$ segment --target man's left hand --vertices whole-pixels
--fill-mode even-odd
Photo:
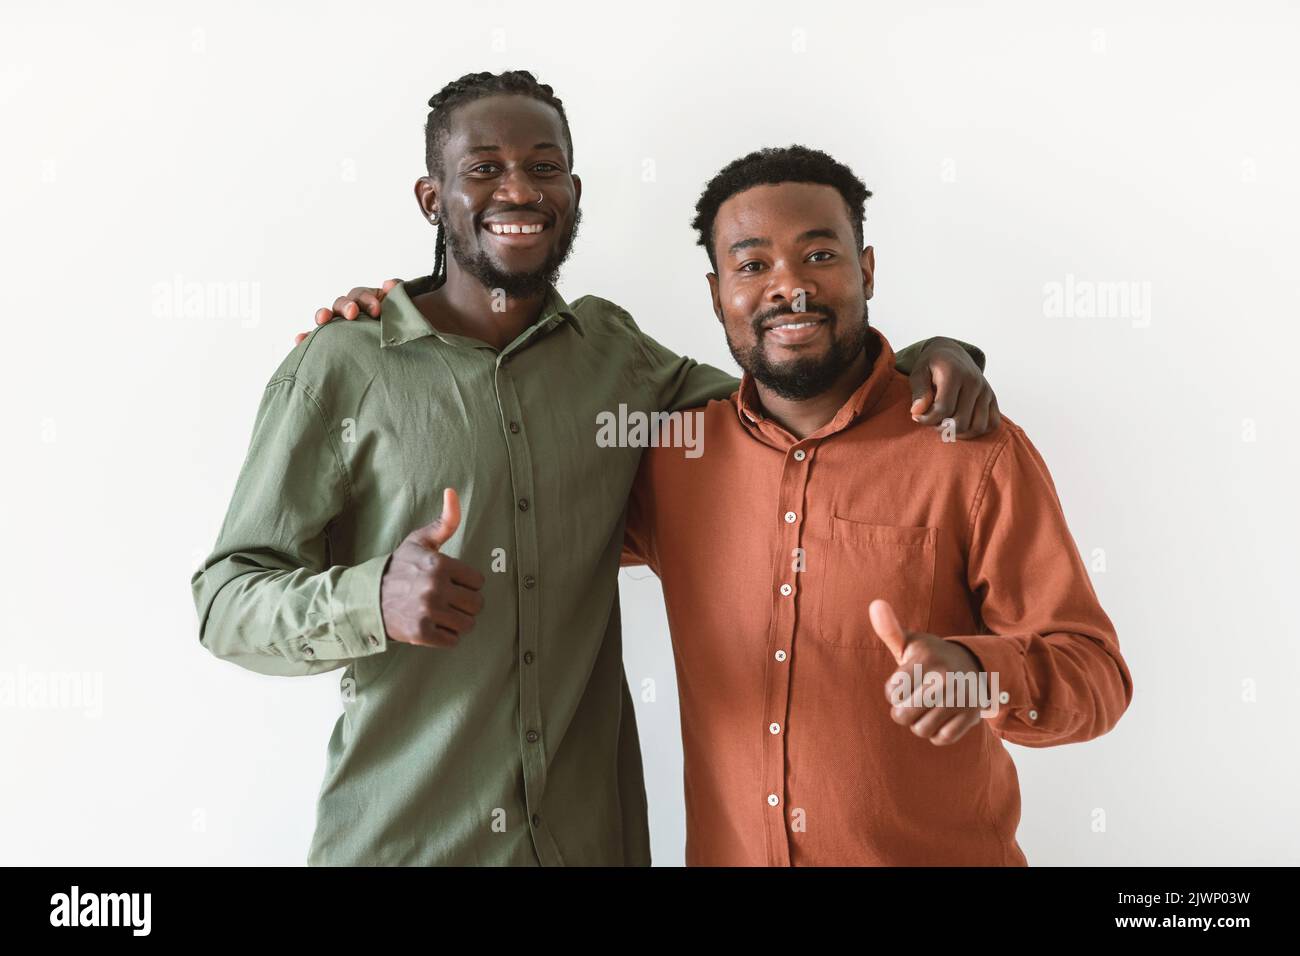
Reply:
[[[911,412],[914,422],[942,429],[946,419],[952,419],[955,436],[961,439],[976,438],[999,427],[1000,419],[995,395],[975,361],[960,344],[951,339],[939,337],[930,340],[920,354],[910,376],[913,398]]]

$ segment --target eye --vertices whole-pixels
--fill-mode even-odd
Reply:
[[[562,168],[556,164],[549,162],[542,162],[534,165],[534,169],[538,169],[538,167],[549,167],[549,169],[541,170],[544,172],[561,172]]]
[[[495,168],[497,164],[485,162],[472,167],[467,171],[471,173],[475,173],[486,168]]]
[[[835,253],[825,250],[820,250],[815,252],[808,257],[811,259],[815,256],[822,256],[833,257]],[[815,260],[818,261],[827,261],[823,259],[824,260]]]
[[[749,266],[756,266],[761,268],[762,264],[763,263],[753,260],[743,263],[738,267],[737,271],[742,272],[753,272],[757,270],[749,269]]]

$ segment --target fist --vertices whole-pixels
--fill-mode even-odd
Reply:
[[[892,653],[899,667],[885,682],[886,697],[892,705],[891,716],[894,722],[938,746],[955,743],[978,723],[981,715],[981,705],[968,694],[966,706],[925,706],[927,684],[938,679],[946,692],[938,696],[947,700],[948,675],[981,673],[981,665],[978,659],[962,645],[931,634],[904,630],[892,608],[885,600],[875,600],[870,605],[869,612],[872,625],[879,637]],[[899,700],[899,690],[904,681],[912,682],[911,693]],[[921,681],[915,682],[915,667],[921,667]],[[936,696],[932,689],[927,696]],[[977,680],[976,689],[983,685]]]
[[[441,548],[457,529],[460,522],[460,508],[457,493],[449,488],[444,491],[444,506],[441,516],[430,524],[412,531],[392,554],[381,581],[381,612],[388,639],[415,645],[448,648],[456,646],[461,635],[473,629],[475,618],[483,606],[483,575],[470,565],[441,552]]]

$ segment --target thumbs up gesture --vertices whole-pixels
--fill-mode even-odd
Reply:
[[[979,702],[967,696],[967,706],[926,706],[923,699],[929,674],[936,672],[943,681],[940,687],[949,686],[948,676],[982,671],[980,661],[962,645],[928,633],[905,631],[888,601],[876,599],[869,606],[870,620],[877,635],[893,655],[899,667],[885,683],[886,697],[892,703],[891,716],[894,721],[938,746],[950,745],[958,740],[977,724],[981,714]],[[910,687],[911,693],[902,694],[899,687]],[[921,680],[916,679],[917,664],[921,670]]]
[[[449,648],[458,645],[460,635],[471,631],[483,606],[484,575],[466,563],[442,553],[441,548],[460,526],[460,505],[455,489],[446,488],[442,513],[436,521],[412,531],[392,554],[381,580],[381,612],[388,639],[423,646]]]

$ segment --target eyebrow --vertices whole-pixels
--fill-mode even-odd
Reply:
[[[737,241],[730,246],[728,252],[732,255],[745,249],[756,247],[767,247],[772,244],[768,238],[752,237]],[[795,242],[800,243],[815,238],[838,239],[837,233],[829,228],[822,227],[807,230],[796,237]]]
[[[467,152],[472,153],[482,153],[499,151],[502,147],[495,145],[475,145],[468,148]],[[551,149],[560,149],[557,143],[545,142],[541,142],[536,144],[532,147],[534,150]]]

